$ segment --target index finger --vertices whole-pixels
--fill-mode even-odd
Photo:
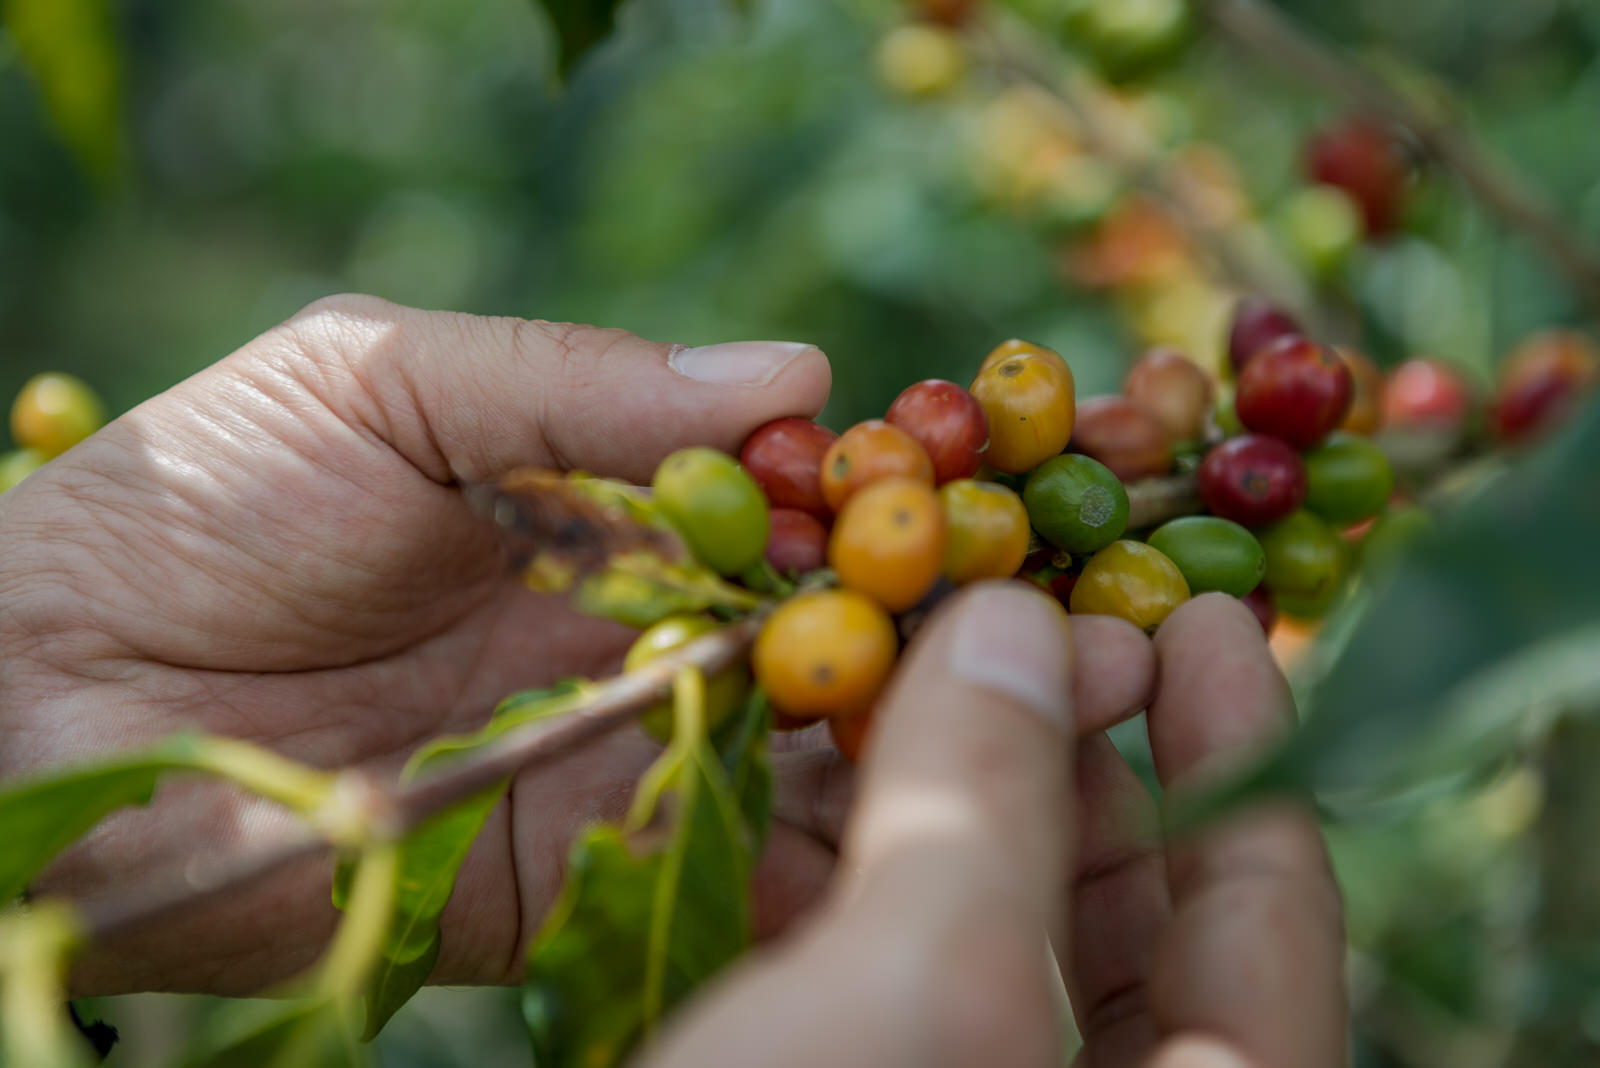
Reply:
[[[1314,818],[1302,806],[1279,802],[1226,820],[1168,848],[1168,873],[1174,916],[1150,979],[1151,1012],[1162,1034],[1199,1032],[1220,1038],[1256,1065],[1289,1068],[1328,1068],[1345,1065],[1346,1017],[1343,989],[1344,936],[1339,895]],[[1158,773],[1165,787],[1178,793],[1195,789],[1281,738],[1294,724],[1291,694],[1251,613],[1233,597],[1209,593],[1177,609],[1154,639],[1160,667],[1160,689],[1149,711],[1149,734]]]

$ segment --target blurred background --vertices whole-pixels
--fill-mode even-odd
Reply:
[[[9,0],[0,48],[0,398],[43,369],[79,374],[120,412],[210,363],[320,296],[353,289],[424,307],[595,322],[689,345],[749,337],[814,341],[834,359],[835,391],[823,420],[838,428],[878,413],[908,382],[936,375],[965,383],[988,348],[1013,335],[1051,345],[1070,360],[1081,395],[1110,392],[1145,347],[1173,343],[1210,369],[1220,365],[1233,298],[1264,289],[1334,341],[1359,347],[1383,367],[1420,354],[1446,356],[1486,385],[1498,360],[1533,330],[1583,322],[1581,294],[1524,233],[1510,231],[1401,132],[1387,131],[1395,189],[1376,223],[1371,200],[1334,187],[1318,137],[1349,140],[1350,101],[1282,70],[1270,49],[1247,47],[1173,1],[1010,0],[1001,31],[977,45],[955,39],[890,0],[632,0],[619,8],[616,31],[560,76],[558,42],[543,8],[526,0]],[[1390,806],[1328,821],[1350,902],[1361,1065],[1600,1064],[1593,924],[1568,933],[1558,969],[1545,968],[1540,856],[1573,830],[1540,823],[1549,787],[1541,744],[1510,744]],[[1361,60],[1430,120],[1464,130],[1533,179],[1567,235],[1600,244],[1600,6],[1587,0],[1299,0],[1275,5],[1307,34]],[[384,1064],[516,1063],[525,1057],[511,992],[434,992],[407,1009],[379,1042]],[[154,1063],[206,1009],[203,999],[143,997],[93,1005],[128,1035],[110,1064]],[[1529,1020],[1555,1020],[1562,1058],[1527,1060]],[[1594,872],[1570,871],[1562,893],[1600,901]],[[1072,88],[1066,99],[1028,83],[1041,70]],[[1336,661],[1342,638],[1302,670],[1307,679]]]

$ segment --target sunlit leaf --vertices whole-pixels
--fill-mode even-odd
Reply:
[[[619,1063],[668,1011],[738,955],[750,944],[749,882],[754,843],[720,757],[701,730],[688,732],[680,715],[672,744],[641,781],[632,812],[623,826],[602,825],[585,832],[572,847],[562,893],[530,949],[522,1002],[537,1065],[598,1068]],[[747,746],[739,762],[758,759],[755,749]]]
[[[101,178],[109,178],[120,168],[124,152],[121,119],[121,76],[109,0],[4,0],[4,20],[21,56],[39,86],[50,117],[59,134],[88,170]]]
[[[74,1068],[92,1063],[88,1047],[73,1028],[63,1007],[66,1002],[66,976],[70,955],[80,942],[80,931],[74,915],[66,905],[48,903],[25,910],[18,910],[0,915],[0,1063],[10,1068]]]
[[[426,982],[440,951],[439,919],[452,893],[461,864],[507,785],[502,783],[440,813],[412,833],[401,843],[398,887],[393,916],[379,961],[367,983],[365,1037],[370,1040]],[[496,709],[491,724],[473,735],[435,740],[412,757],[401,775],[404,782],[437,773],[484,746],[508,728],[568,710],[582,696],[585,684],[571,679],[549,689],[522,692],[505,699]],[[338,907],[345,908],[353,867],[342,862],[335,881],[334,900]]]

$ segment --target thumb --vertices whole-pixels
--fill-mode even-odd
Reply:
[[[790,342],[735,342],[696,348],[649,341],[620,330],[506,317],[483,317],[406,308],[369,296],[338,296],[317,302],[267,336],[317,363],[323,401],[353,423],[372,431],[435,480],[485,479],[525,463],[583,470],[643,482],[666,453],[688,445],[708,445],[734,453],[751,430],[774,417],[816,415],[826,399],[831,379],[827,359],[815,346]]]

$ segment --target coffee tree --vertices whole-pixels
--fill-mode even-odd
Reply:
[[[1057,241],[1065,286],[1102,293],[1140,343],[1118,394],[1080,397],[1072,353],[1015,338],[971,354],[969,379],[910,381],[882,414],[841,431],[790,418],[758,428],[736,457],[694,448],[667,457],[648,488],[532,468],[462,488],[528,586],[640,630],[619,675],[506,696],[480,731],[424,744],[395,781],[306,766],[228,737],[188,734],[18,783],[0,791],[0,901],[19,903],[0,916],[0,1052],[10,1065],[88,1064],[93,1053],[60,1009],[72,954],[320,852],[339,858],[330,893],[344,916],[321,961],[267,1004],[240,1003],[185,1063],[348,1064],[425,983],[440,952],[439,921],[466,853],[513,776],[636,723],[662,743],[623,820],[588,827],[570,847],[561,897],[527,944],[522,1013],[537,1065],[621,1064],[686,998],[751,946],[750,878],[771,819],[770,731],[820,728],[850,761],[872,744],[872,706],[904,643],[948,591],[976,580],[1019,577],[1073,613],[1116,615],[1151,633],[1186,598],[1212,590],[1244,599],[1284,651],[1316,634],[1297,664],[1304,728],[1272,754],[1167,816],[1177,831],[1274,792],[1316,798],[1350,899],[1356,1026],[1371,1064],[1589,1063],[1599,917],[1584,829],[1600,802],[1590,782],[1600,691],[1594,457],[1600,454],[1600,352],[1585,333],[1555,320],[1517,340],[1487,389],[1458,363],[1408,351],[1382,368],[1362,352],[1363,249],[1404,233],[1439,175],[1545,254],[1578,304],[1600,307],[1600,262],[1523,177],[1442,116],[1414,86],[1396,85],[1255,0],[921,2],[870,13],[884,23],[874,63],[885,90],[932,109],[959,95],[1006,151],[984,159],[975,180],[985,211],[1011,215]],[[73,903],[28,896],[29,882],[102,819],[183,774],[219,777],[297,813],[303,833],[267,854],[227,858],[204,882],[131,887],[114,900]],[[1206,39],[1285,66],[1343,101],[1349,114],[1304,136],[1303,183],[1259,225],[1235,160],[1141,112],[1136,87]],[[104,422],[104,407],[85,382],[54,373],[30,380],[14,400],[0,489],[7,492]],[[565,68],[603,41],[629,6],[547,2]],[[1491,925],[1466,881],[1498,864],[1527,873],[1527,900]],[[20,3],[15,37],[36,64],[52,47]]]

